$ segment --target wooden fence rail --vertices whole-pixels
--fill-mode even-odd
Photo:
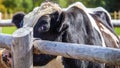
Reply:
[[[14,14],[15,13],[1,13],[0,11],[0,19],[11,19]],[[110,14],[113,20],[114,19],[120,19],[120,9],[119,11],[115,11],[110,13]]]
[[[120,20],[111,20],[112,23],[114,27],[120,27]]]
[[[15,24],[11,23],[11,19],[7,19],[9,20],[0,20],[0,27],[9,26],[15,26],[13,25]],[[114,27],[120,27],[120,20],[111,20]]]
[[[0,48],[4,48],[11,49],[12,42],[13,38],[12,36],[8,34],[4,34],[0,33]]]
[[[120,49],[109,48],[101,47],[97,45],[98,46],[92,45],[79,44],[67,43],[56,42],[48,41],[38,40],[34,42],[34,46],[37,50],[38,52],[38,49],[40,53],[48,54],[53,55],[58,55],[70,58],[74,58],[77,59],[90,61],[94,62],[107,63],[113,65],[120,65]]]
[[[13,26],[15,25],[12,23],[11,24],[11,19],[6,19],[8,20],[0,20],[0,27]]]

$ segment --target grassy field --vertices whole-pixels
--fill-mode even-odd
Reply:
[[[2,27],[2,33],[11,34],[16,30],[16,27],[12,26],[14,27]]]
[[[16,27],[3,27],[2,29],[2,33],[11,34],[16,30]],[[115,32],[119,35],[120,35],[120,26],[119,28],[115,28]]]
[[[114,29],[117,34],[120,35],[120,27],[118,28],[116,28]]]

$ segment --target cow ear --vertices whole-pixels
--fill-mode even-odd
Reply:
[[[68,27],[68,25],[65,18],[65,13],[63,12],[61,12],[58,17],[57,22],[57,32],[61,32],[65,31]]]
[[[12,23],[15,24],[15,25],[17,28],[21,28],[23,25],[23,19],[25,15],[25,13],[23,12],[17,12],[19,13],[15,13],[12,18]]]

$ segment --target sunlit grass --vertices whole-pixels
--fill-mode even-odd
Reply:
[[[119,28],[118,27],[114,28],[114,29],[117,35],[120,35],[120,26]]]
[[[16,29],[16,27],[12,26],[14,27],[2,27],[2,33],[8,34],[12,34]]]
[[[16,30],[16,27],[2,27],[2,33],[11,34]],[[120,26],[119,28],[117,27],[115,28],[114,29],[116,33],[116,34],[120,35]]]

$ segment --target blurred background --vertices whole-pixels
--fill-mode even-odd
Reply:
[[[38,6],[43,2],[46,0],[0,0],[0,19],[11,19],[14,13],[22,11],[26,13],[27,13],[33,10],[34,7]],[[106,9],[111,15],[112,19],[114,19],[119,20],[120,18],[120,0],[48,0],[56,3],[58,3],[61,7],[65,7],[64,8],[73,3],[79,1],[83,3],[86,7],[91,8],[99,7],[100,6]],[[10,33],[10,34],[15,30],[17,29],[14,27],[3,27],[2,30],[3,33]],[[116,33],[120,35],[120,28],[116,27],[118,28],[115,28]]]

